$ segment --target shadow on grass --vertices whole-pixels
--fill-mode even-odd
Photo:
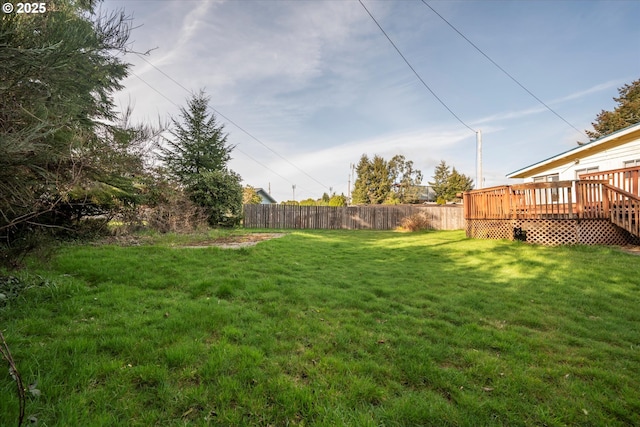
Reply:
[[[0,313],[8,335],[20,337],[16,355],[37,365],[44,399],[30,403],[49,424],[91,424],[108,415],[128,425],[195,423],[273,425],[297,424],[314,425],[619,425],[640,423],[637,392],[640,376],[639,285],[633,256],[600,247],[540,247],[515,242],[470,240],[461,232],[400,233],[367,231],[299,231],[277,240],[263,242],[241,253],[213,248],[198,250],[152,247],[68,248],[61,252],[44,274],[82,284],[77,293]],[[95,411],[70,418],[69,409],[91,401]],[[37,297],[36,290],[24,296],[26,304]],[[11,410],[0,409],[0,418]]]

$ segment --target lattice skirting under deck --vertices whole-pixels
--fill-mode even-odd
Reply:
[[[594,245],[598,244],[607,245],[639,244],[639,240],[624,230],[612,224],[609,220],[595,219],[566,219],[548,220],[544,219],[532,220],[513,219],[509,220],[490,220],[477,219],[466,221],[466,233],[468,237],[483,239],[504,239],[513,240],[517,238],[526,242],[547,245],[581,244]]]

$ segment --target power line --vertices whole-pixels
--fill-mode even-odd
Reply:
[[[131,71],[129,72],[140,80],[151,89],[157,93],[168,101],[175,106],[179,108],[180,106],[161,92],[154,87],[141,77],[135,73]]]
[[[445,109],[463,125],[470,130],[475,133],[477,133],[477,131],[467,124],[440,98],[422,78],[403,54],[379,23],[371,13],[366,7],[362,1],[363,0],[358,0],[367,13],[375,23],[400,56],[413,72],[426,89],[434,96]]]
[[[329,188],[302,169],[274,150],[266,144],[243,128],[228,117],[221,113],[209,103],[209,107],[218,115],[247,135],[252,139],[260,144],[274,154],[292,166],[306,176],[324,188]],[[136,55],[148,64],[173,82],[191,95],[195,95],[192,91],[188,89],[180,83],[150,62],[140,54],[136,52]]]
[[[572,128],[583,135],[587,135],[585,132],[578,129],[534,94],[514,77],[497,63],[475,44],[453,25],[440,14],[430,5],[428,4],[426,0],[421,0],[424,5],[425,5],[448,25],[473,47],[495,66],[542,105]]]
[[[236,146],[234,146],[234,149],[250,159],[263,167],[277,176],[290,183],[290,184],[294,184],[291,181],[272,169],[256,159]],[[157,89],[140,76],[133,72],[130,73],[140,80],[146,85],[176,107],[180,108],[180,106],[171,99]],[[300,188],[309,192],[311,191],[303,187]]]

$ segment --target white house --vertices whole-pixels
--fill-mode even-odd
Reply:
[[[525,182],[536,182],[574,180],[578,179],[581,174],[607,171],[640,166],[640,122],[626,128],[539,162],[510,173],[506,177],[513,178],[523,178]]]

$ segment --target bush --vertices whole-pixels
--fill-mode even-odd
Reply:
[[[207,216],[204,208],[196,205],[181,188],[170,182],[159,173],[155,176],[150,176],[146,185],[145,203],[137,216],[146,226],[161,233],[187,233],[208,228]]]
[[[208,228],[208,219],[204,208],[197,206],[182,192],[178,192],[171,195],[165,200],[156,204],[155,206],[149,207],[144,210],[143,216],[148,227],[161,233],[187,233]]]
[[[401,222],[400,230],[413,232],[422,230],[433,229],[428,219],[422,214],[418,213],[404,218]]]
[[[217,227],[221,226],[226,227],[239,225],[242,213],[242,199],[243,193],[240,176],[232,171],[224,170],[226,171],[211,171],[201,173],[192,177],[191,183],[186,188],[189,196],[192,201],[203,208],[207,215],[209,224],[213,227]]]

